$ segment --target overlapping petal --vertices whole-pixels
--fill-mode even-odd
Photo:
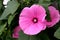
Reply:
[[[60,11],[56,10],[57,9],[52,6],[49,6],[48,9],[49,9],[51,21],[48,22],[47,20],[47,25],[48,27],[52,27],[57,23],[59,22],[59,12]]]

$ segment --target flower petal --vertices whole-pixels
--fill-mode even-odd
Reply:
[[[43,6],[35,4],[30,7],[32,11],[33,11],[35,16],[40,20],[42,21],[45,20],[46,14],[46,12]]]
[[[18,25],[14,30],[12,36],[14,38],[18,38],[19,36],[19,34],[18,34],[21,29]]]
[[[19,34],[17,33],[13,33],[12,36],[14,38],[19,38]]]
[[[51,6],[48,8],[50,12],[51,21],[49,22],[47,22],[47,26],[49,27],[53,27],[55,24],[59,22],[59,11],[57,10],[52,6]]]
[[[14,29],[14,33],[17,32],[18,32],[22,29],[18,26]]]
[[[32,18],[33,14],[33,10],[32,12],[29,7],[25,7],[22,11],[20,15],[21,18],[21,16],[24,17]]]
[[[42,31],[43,29],[43,25],[40,23],[36,23],[38,24],[32,24],[27,28],[24,30],[24,33],[30,35],[35,35]],[[45,26],[44,25],[44,27],[45,27]]]
[[[22,30],[24,30],[31,25],[32,21],[31,23],[31,19],[24,17],[20,17],[19,24]]]

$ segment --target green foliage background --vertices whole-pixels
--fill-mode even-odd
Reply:
[[[56,9],[60,11],[60,0],[10,0],[8,3],[7,8],[5,8],[3,4],[3,0],[0,0],[0,40],[60,40],[60,23],[57,23],[54,27],[50,28],[48,28],[40,33],[36,35],[33,36],[25,35],[21,30],[19,34],[20,34],[20,37],[17,39],[12,38],[13,29],[18,25],[19,15],[22,9],[27,6],[29,7],[34,4],[39,4],[43,6],[44,6],[47,11],[47,19],[50,20],[49,16],[48,7],[49,6],[51,5],[55,7]]]

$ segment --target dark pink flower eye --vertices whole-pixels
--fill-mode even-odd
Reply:
[[[33,20],[33,23],[37,23],[38,21],[38,19],[37,18],[33,18],[32,22]]]

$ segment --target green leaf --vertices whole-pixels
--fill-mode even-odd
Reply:
[[[60,26],[54,34],[55,37],[59,39],[60,39]]]
[[[30,40],[39,40],[41,39],[36,37],[38,36],[30,36]]]
[[[43,2],[43,0],[39,0],[39,2],[37,3],[42,4]]]
[[[8,19],[8,24],[10,25],[12,21],[16,14],[16,12],[14,15],[10,15]]]
[[[19,34],[20,34],[20,35],[18,40],[50,40],[47,34],[43,32],[39,33],[41,34],[33,35],[28,35],[24,34],[21,30]]]
[[[28,35],[24,34],[21,30],[19,34],[20,34],[20,35],[18,40],[40,40],[40,38],[35,35],[33,36]]]
[[[29,36],[24,34],[21,30],[19,34],[20,34],[20,36],[18,40],[29,40]]]
[[[39,4],[46,3],[50,2],[50,0],[39,0]]]
[[[51,4],[50,0],[39,0],[39,3],[37,3],[45,7],[46,8]]]
[[[17,9],[18,8],[20,4],[15,0],[11,0],[13,1],[9,1],[7,7],[4,11],[0,18],[0,20],[4,19],[10,14],[14,14]]]
[[[6,26],[7,23],[0,25],[0,35],[1,35]]]
[[[0,10],[2,6],[2,1],[0,1]]]

